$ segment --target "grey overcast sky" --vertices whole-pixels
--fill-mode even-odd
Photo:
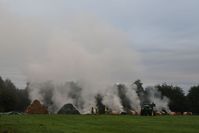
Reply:
[[[69,53],[77,48],[81,54],[77,54],[78,62],[90,62],[90,64],[78,63],[78,65],[85,67],[92,66],[92,63],[97,64],[94,60],[101,59],[103,64],[98,69],[88,68],[94,71],[103,70],[107,73],[111,70],[110,77],[121,76],[120,78],[114,80],[128,81],[137,79],[141,79],[145,85],[153,85],[166,82],[170,84],[177,85],[187,89],[191,86],[199,83],[199,1],[197,0],[16,0],[0,0],[0,70],[0,75],[4,78],[9,78],[13,80],[19,88],[24,88],[26,81],[30,79],[31,75],[37,75],[36,77],[44,75],[50,71],[63,70],[59,67],[52,67],[49,71],[45,71],[48,66],[58,65],[65,66],[74,62],[67,58],[62,59],[58,56],[61,52],[51,52],[54,50],[67,49],[66,52]],[[66,71],[62,74],[70,75],[71,79],[80,78],[84,78],[77,74]],[[87,70],[78,67],[70,66],[70,71]],[[117,61],[123,63],[122,66],[118,67]],[[114,70],[110,69],[107,65],[113,65]],[[110,51],[105,54],[102,51],[99,55],[99,50],[104,51]],[[108,58],[105,62],[103,59],[106,54]],[[73,44],[75,39],[78,44]],[[118,76],[111,73],[119,73]],[[69,55],[74,57],[73,52]],[[58,74],[57,77],[64,78]],[[32,70],[36,66],[37,70]],[[129,70],[131,74],[126,74]],[[49,76],[57,75],[53,73]],[[67,43],[67,46],[61,46]],[[43,63],[48,61],[52,63]],[[63,65],[62,62],[68,62]],[[92,57],[96,55],[96,59]],[[89,73],[81,73],[86,75]],[[86,49],[84,52],[82,49]],[[57,61],[59,59],[62,61]],[[65,79],[70,80],[70,78]]]

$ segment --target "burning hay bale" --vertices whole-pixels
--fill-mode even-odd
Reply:
[[[56,113],[59,114],[80,114],[80,112],[71,104],[66,104]]]
[[[32,104],[28,106],[26,110],[25,109],[25,113],[32,114],[48,114],[47,106],[46,108],[45,106],[41,104],[39,100],[34,100]]]

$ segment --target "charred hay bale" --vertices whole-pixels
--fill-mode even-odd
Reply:
[[[56,113],[59,114],[80,114],[80,112],[71,104],[66,104]]]
[[[45,106],[41,104],[39,100],[34,100],[32,104],[28,106],[26,110],[25,109],[25,113],[30,114],[48,114],[47,106],[46,108]]]

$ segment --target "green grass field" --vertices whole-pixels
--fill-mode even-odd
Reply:
[[[130,116],[108,116],[110,115],[105,116],[79,115],[22,115],[0,115],[0,132],[3,133],[199,133],[199,116],[158,116],[152,117]]]

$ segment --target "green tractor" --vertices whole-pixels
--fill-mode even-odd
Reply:
[[[154,107],[157,106],[153,103],[151,104],[143,104],[142,108],[141,109],[141,115],[144,116],[153,116],[154,114]]]

